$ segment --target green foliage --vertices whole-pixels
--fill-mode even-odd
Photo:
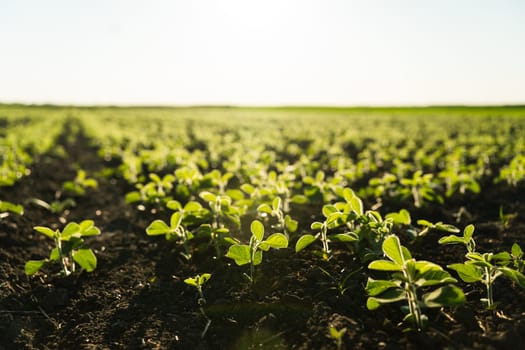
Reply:
[[[22,205],[16,204],[6,201],[1,201],[0,199],[0,219],[1,219],[8,216],[10,212],[19,215],[23,215],[24,211],[24,207]]]
[[[311,224],[311,229],[318,232],[315,235],[309,234],[302,235],[296,242],[295,251],[299,252],[318,240],[322,242],[322,249],[321,254],[324,260],[328,260],[331,255],[331,250],[329,245],[331,241],[351,243],[359,241],[361,237],[355,231],[355,224],[360,218],[365,217],[369,213],[363,213],[363,205],[361,199],[349,188],[340,190],[346,202],[338,202],[334,204],[325,204],[322,209],[322,213],[325,218],[324,222],[316,221]],[[339,232],[329,235],[329,231],[335,230],[341,230],[344,232]]]
[[[84,237],[99,235],[101,231],[94,224],[93,220],[85,220],[79,223],[71,222],[66,225],[62,231],[40,226],[33,227],[36,231],[54,240],[56,247],[52,249],[48,258],[40,260],[30,260],[25,263],[25,271],[26,275],[32,275],[39,271],[45,264],[52,263],[59,263],[61,266],[61,272],[65,277],[76,271],[76,264],[88,272],[92,272],[97,267],[97,260],[93,251],[84,245]]]
[[[504,181],[510,185],[515,187],[516,186],[525,179],[525,155],[521,154],[516,154],[512,159],[509,164],[501,168],[499,176],[496,180],[497,182]]]
[[[335,341],[337,350],[341,350],[343,347],[343,337],[347,331],[347,328],[344,328],[338,329],[333,326],[329,326],[329,337]]]
[[[172,200],[170,193],[173,187],[174,176],[170,174],[166,175],[161,178],[156,173],[151,173],[149,176],[150,181],[146,183],[140,183],[136,184],[138,191],[132,191],[125,196],[126,203],[134,203],[139,202],[157,205],[165,204],[171,200]]]
[[[254,220],[251,224],[251,235],[249,244],[244,244],[236,243],[230,246],[226,255],[226,257],[233,259],[237,265],[241,266],[243,265],[250,264],[250,275],[248,276],[250,283],[254,284],[254,267],[262,263],[263,251],[267,251],[271,248],[276,249],[288,248],[288,240],[284,234],[280,233],[273,233],[265,239],[264,238],[265,231],[264,226],[260,221]]]
[[[502,225],[504,229],[507,229],[511,224],[511,222],[519,215],[516,213],[505,213],[503,212],[503,208],[504,207],[500,206],[499,211],[499,218]]]
[[[281,230],[286,237],[289,238],[289,234],[293,233],[297,230],[298,226],[298,222],[290,217],[292,216],[285,213],[283,208],[282,201],[280,197],[275,197],[272,202],[271,205],[264,203],[258,206],[257,211],[263,215],[269,215],[277,219],[278,224],[277,229]]]
[[[68,181],[64,182],[62,188],[65,193],[75,196],[84,196],[87,189],[92,188],[90,189],[95,189],[98,187],[98,183],[96,179],[92,178],[88,178],[84,170],[81,169],[77,171],[76,178],[72,181]]]
[[[203,339],[211,323],[211,319],[207,315],[204,308],[207,302],[204,296],[203,291],[203,287],[206,282],[210,279],[212,275],[208,273],[203,273],[203,274],[188,278],[183,281],[188,285],[195,287],[198,293],[199,297],[197,302],[202,315],[207,321],[207,322],[203,331],[201,334],[201,336]]]
[[[399,237],[392,235],[384,240],[382,247],[383,252],[386,259],[375,260],[368,265],[368,269],[386,272],[390,273],[390,279],[377,280],[369,277],[365,290],[369,296],[367,300],[367,309],[374,310],[384,304],[405,301],[408,305],[408,313],[403,319],[411,324],[419,331],[423,330],[427,323],[427,317],[422,313],[422,308],[432,308],[461,305],[465,300],[464,292],[453,284],[458,282],[438,265],[428,261],[414,259],[408,249],[400,244]],[[422,289],[425,293],[420,295]]]
[[[435,186],[432,181],[434,174],[424,174],[420,169],[413,174],[411,178],[404,178],[400,180],[400,184],[403,186],[400,191],[403,197],[412,197],[413,201],[415,207],[419,208],[423,205],[425,201],[443,203],[443,199],[440,195],[436,193]]]
[[[481,300],[487,304],[487,308],[491,309],[495,307],[493,296],[493,287],[495,280],[501,276],[505,276],[522,288],[525,288],[525,277],[522,273],[523,269],[522,251],[518,244],[514,244],[512,248],[511,253],[507,252],[494,253],[490,252],[486,253],[480,253],[476,251],[476,244],[473,238],[474,230],[474,225],[468,225],[464,230],[463,237],[452,235],[444,237],[439,240],[439,244],[464,244],[467,250],[465,262],[448,265],[449,268],[453,269],[464,282],[471,283],[481,282],[486,288],[486,297]],[[514,268],[510,267],[514,264]]]
[[[45,209],[54,214],[60,214],[64,213],[67,209],[72,208],[76,206],[75,200],[71,198],[67,198],[63,200],[58,199],[48,203],[40,199],[36,198],[31,198],[30,202]]]
[[[209,273],[203,273],[203,274],[188,278],[187,278],[183,281],[188,285],[195,287],[199,295],[199,305],[202,305],[201,306],[206,303],[206,299],[204,297],[202,289],[205,283],[211,278],[211,274]]]

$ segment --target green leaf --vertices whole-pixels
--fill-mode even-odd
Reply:
[[[466,226],[463,233],[464,238],[466,242],[470,241],[470,240],[472,237],[475,229],[474,225],[470,224],[471,225]]]
[[[497,261],[502,264],[508,262],[510,262],[512,259],[510,253],[506,252],[499,252],[501,253],[494,254],[492,257],[493,260]]]
[[[182,221],[183,216],[182,212],[178,211],[172,214],[170,220],[170,230],[173,231],[177,230]]]
[[[60,252],[58,248],[53,248],[50,253],[49,260],[50,261],[58,261],[60,258]]]
[[[302,250],[317,240],[317,239],[315,236],[308,234],[301,236],[296,243],[295,250],[297,252],[301,251]]]
[[[396,262],[385,260],[376,260],[371,262],[368,266],[369,269],[384,271],[402,271],[403,269],[403,265],[397,264]]]
[[[455,264],[448,265],[449,268],[456,271],[461,279],[465,282],[469,283],[481,281],[482,277],[482,272],[480,268],[475,266],[471,264],[464,264],[459,263]]]
[[[125,197],[125,201],[128,205],[129,204],[141,201],[142,199],[140,192],[136,191],[132,191],[132,192],[127,193]]]
[[[390,213],[386,215],[387,220],[388,219],[392,219],[395,224],[406,225],[410,225],[411,221],[410,213],[405,209],[401,209],[399,212],[395,213]]]
[[[344,334],[346,333],[347,329],[348,328],[343,328],[339,330],[338,330],[334,327],[330,327],[329,329],[330,337],[337,340],[337,339],[341,339]]]
[[[260,212],[266,213],[270,215],[272,214],[272,208],[267,204],[265,203],[258,206],[257,211]]]
[[[256,266],[262,263],[262,250],[261,252],[260,250],[255,252],[253,261],[253,265]]]
[[[337,208],[333,205],[327,204],[323,206],[322,211],[323,215],[327,218],[331,216],[333,214],[338,212]]]
[[[93,220],[85,220],[80,223],[79,228],[80,226],[80,232],[81,236],[91,236],[98,235],[101,233],[100,229],[95,226]]]
[[[507,277],[516,283],[522,288],[525,288],[525,276],[520,272],[516,270],[506,267],[501,267],[497,269],[500,271]]]
[[[191,286],[198,287],[198,284],[196,278],[187,278],[184,280],[184,284],[185,282],[186,284]]]
[[[439,244],[466,244],[466,242],[464,238],[463,237],[459,237],[455,235],[450,235],[440,238],[438,241]]]
[[[234,245],[230,246],[226,255],[225,256],[234,260],[237,265],[241,266],[250,263],[251,259],[250,252],[250,247],[247,245]]]
[[[214,202],[217,200],[217,196],[216,195],[212,193],[207,191],[204,191],[199,194],[199,197],[209,202]]]
[[[395,235],[389,235],[384,241],[382,247],[384,254],[397,264],[403,266],[405,260],[403,254],[403,252],[399,238]]]
[[[370,310],[374,310],[383,304],[398,302],[406,299],[406,292],[401,289],[390,289],[381,294],[381,298],[375,297],[369,297],[367,300],[367,308]]]
[[[72,237],[79,237],[80,235],[80,225],[74,222],[69,222],[63,230],[61,236],[61,240],[67,241],[68,240]]]
[[[286,248],[288,247],[288,240],[284,234],[280,233],[275,233],[271,235],[264,241],[264,242],[268,244],[271,248],[277,249]]]
[[[378,309],[381,305],[381,303],[374,297],[369,297],[367,300],[366,305],[368,310],[374,310]]]
[[[49,228],[41,226],[38,226],[34,227],[34,231],[35,230],[40,233],[41,233],[48,237],[52,239],[54,239],[56,232]]]
[[[171,200],[167,202],[166,207],[171,210],[177,211],[183,208],[180,202],[176,200]]]
[[[95,255],[91,249],[89,249],[83,248],[73,252],[73,260],[76,262],[83,268],[88,272],[92,272],[96,268],[97,264],[97,260]]]
[[[264,225],[258,220],[253,220],[251,224],[251,231],[253,235],[258,241],[262,241],[264,236]]]
[[[512,246],[511,251],[513,257],[521,258],[523,255],[523,251],[520,246],[516,243],[515,242]]]
[[[288,232],[293,233],[297,230],[298,226],[298,221],[295,220],[290,217],[290,215],[286,215],[285,218],[285,225]]]
[[[447,285],[439,288],[430,293],[424,294],[422,299],[425,306],[431,308],[441,307],[446,306],[455,306],[460,305],[464,303],[466,299],[464,294],[462,290],[455,286],[451,285]]]
[[[22,215],[24,211],[24,209],[22,205],[18,205],[10,202],[4,201],[0,201],[0,212],[5,212],[9,211],[13,213],[15,213],[19,215]]]
[[[184,211],[189,213],[193,213],[198,212],[201,210],[202,210],[202,206],[199,202],[193,201],[189,201],[184,207]]]
[[[343,191],[343,199],[344,197],[345,201],[349,202],[353,199],[352,198],[356,196],[354,191],[353,190],[349,188],[345,188]]]
[[[464,256],[470,260],[467,264],[473,264],[477,266],[484,267],[492,268],[494,266],[489,262],[492,260],[493,254],[491,253],[486,253],[482,254],[475,252],[473,253],[468,253]]]
[[[344,242],[354,242],[359,240],[356,234],[354,233],[340,233],[342,234],[338,234],[330,235],[330,239],[335,241]]]
[[[240,186],[241,190],[245,192],[250,195],[254,193],[255,191],[255,187],[250,184],[244,183],[246,184],[244,184]]]
[[[340,226],[339,220],[343,217],[343,214],[339,212],[334,212],[327,217],[325,223],[326,224],[328,228],[334,228]]]
[[[435,266],[433,267],[422,270],[418,269],[418,273],[417,277],[416,285],[420,287],[427,286],[431,286],[439,284],[451,283],[455,283],[458,281],[452,277],[448,272],[443,270],[440,266],[432,263],[429,263]],[[416,265],[422,261],[417,261]]]
[[[276,196],[272,202],[272,208],[275,212],[276,211],[280,210],[281,204],[281,198]]]
[[[314,230],[321,230],[323,227],[323,223],[319,222],[316,221],[311,224],[311,229]]]
[[[200,275],[198,280],[200,285],[204,285],[204,283],[205,283],[211,278],[211,274],[209,273],[202,273],[204,274]]]
[[[353,211],[358,215],[360,216],[363,215],[363,205],[362,201],[359,197],[355,196],[349,202]]]
[[[24,268],[25,274],[29,276],[34,274],[40,270],[46,262],[46,260],[30,260],[26,262]]]
[[[369,277],[365,288],[366,293],[370,296],[376,296],[384,292],[389,289],[399,287],[399,283],[393,282],[395,281],[385,280],[375,280]]]
[[[161,235],[166,234],[170,232],[170,228],[164,221],[160,220],[154,220],[146,229],[146,234],[152,236],[157,235]]]
[[[270,247],[271,248],[269,244],[264,241],[260,242],[260,243],[257,248],[263,251],[269,251]]]
[[[418,220],[417,219],[417,224],[421,226],[428,227],[430,228],[434,226],[432,223],[426,220],[422,219]]]
[[[306,196],[302,195],[294,195],[291,199],[290,201],[293,203],[300,204],[304,204],[308,202],[308,198]]]
[[[448,224],[444,224],[440,222],[439,222],[435,224],[434,228],[438,230],[453,233],[459,233],[460,231],[458,228],[453,225]]]

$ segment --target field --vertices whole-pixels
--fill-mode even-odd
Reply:
[[[525,285],[523,253],[525,238],[525,107],[355,108],[133,108],[0,105],[0,349],[442,349],[507,349],[525,342]]]

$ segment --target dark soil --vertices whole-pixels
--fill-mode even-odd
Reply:
[[[94,175],[106,166],[86,137],[80,133],[74,140],[63,138],[59,140],[66,152],[65,158],[48,153],[35,163],[30,174],[11,188],[0,188],[0,199],[25,204],[25,215],[12,215],[0,221],[0,349],[335,349],[335,343],[328,336],[328,326],[347,327],[343,348],[388,349],[515,349],[525,344],[525,293],[501,277],[495,285],[495,298],[498,303],[497,311],[487,311],[479,300],[483,295],[482,285],[460,284],[468,295],[468,303],[456,309],[432,310],[428,312],[430,328],[424,333],[403,332],[402,315],[398,305],[385,306],[375,311],[367,311],[364,289],[368,273],[348,249],[339,246],[330,262],[325,262],[308,250],[296,255],[292,249],[268,252],[258,270],[257,281],[251,289],[242,275],[249,268],[236,266],[227,258],[211,259],[209,254],[197,253],[189,262],[181,256],[181,248],[160,238],[146,237],[145,228],[156,216],[124,203],[124,193],[132,189],[125,181],[98,176],[99,188],[76,200],[77,206],[64,213],[63,218],[29,202],[32,197],[49,202],[60,196],[61,183],[74,178],[76,165]],[[476,225],[476,236],[481,250],[493,251],[508,250],[514,241],[524,246],[525,212],[523,188],[509,189],[501,185],[487,188],[480,195],[465,203],[458,202],[425,219],[454,221],[452,214],[465,204]],[[58,276],[52,267],[44,269],[46,273],[28,279],[23,270],[25,261],[48,256],[52,241],[31,229],[37,225],[62,228],[64,221],[79,221],[92,218],[103,233],[87,240],[88,245],[96,251],[99,266],[93,273],[79,272],[67,278]],[[416,243],[404,242],[415,256],[444,265],[462,261],[464,252],[460,247],[440,246],[436,243],[441,233],[432,232]],[[203,290],[207,301],[205,312],[212,321],[205,335],[201,336],[207,322],[199,311],[196,291],[182,282],[186,278],[205,271],[213,275]],[[498,209],[502,204],[507,212],[518,212],[517,218],[505,229],[498,220]],[[338,281],[351,273],[344,293],[338,293],[337,284],[320,269],[324,268]]]

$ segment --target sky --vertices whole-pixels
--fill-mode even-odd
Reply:
[[[472,104],[525,104],[525,0],[382,0],[154,0],[146,1],[76,0],[0,0],[0,102],[73,104],[172,105],[327,105],[346,106]]]

